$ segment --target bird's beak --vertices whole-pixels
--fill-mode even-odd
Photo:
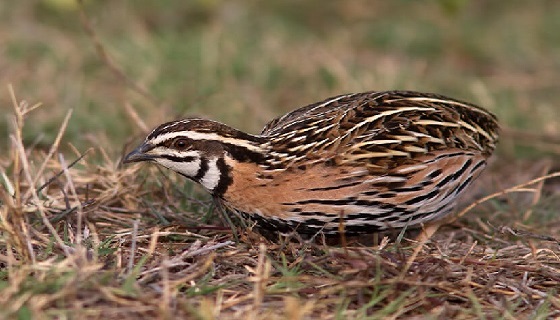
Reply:
[[[123,163],[128,163],[145,161],[149,161],[154,159],[156,157],[153,155],[147,154],[148,151],[152,150],[155,146],[145,143],[144,143],[138,147],[134,150],[125,156],[122,162]]]

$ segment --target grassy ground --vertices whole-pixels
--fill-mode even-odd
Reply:
[[[498,2],[455,0],[425,1],[218,1],[86,1],[87,23],[75,2],[62,0],[0,2],[0,107],[2,111],[0,155],[0,318],[200,318],[302,319],[393,318],[551,318],[560,316],[560,178],[543,178],[560,170],[560,87],[560,3],[556,1],[504,1]],[[408,89],[441,93],[483,105],[498,115],[503,127],[500,145],[489,169],[461,204],[469,213],[439,230],[414,256],[415,244],[408,233],[387,238],[349,239],[346,245],[265,240],[252,231],[232,232],[204,192],[174,174],[149,166],[119,167],[120,156],[147,130],[162,121],[199,113],[255,133],[272,117],[334,94],[371,90]],[[500,194],[472,208],[476,200],[495,192]],[[535,183],[511,188],[540,177]]]

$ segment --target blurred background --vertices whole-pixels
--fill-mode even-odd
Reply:
[[[150,128],[164,121],[188,115],[202,115],[256,134],[271,119],[295,108],[338,94],[371,90],[405,89],[434,92],[482,105],[497,114],[504,128],[498,155],[519,159],[559,155],[560,117],[560,1],[409,0],[383,1],[357,0],[350,1],[296,0],[270,1],[231,0],[85,1],[85,12],[107,55],[128,78],[146,90],[151,98],[145,97],[116,75],[96,50],[95,43],[85,30],[79,7],[73,0],[0,1],[0,110],[4,116],[0,118],[1,148],[6,147],[12,104],[8,87],[12,85],[17,98],[33,104],[40,102],[45,106],[29,115],[25,129],[25,140],[39,148],[49,148],[68,109],[74,111],[61,147],[73,145],[80,151],[100,146],[116,158],[122,153],[123,145],[141,137],[143,133],[124,106],[131,106]]]

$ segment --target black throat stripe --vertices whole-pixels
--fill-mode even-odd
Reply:
[[[205,175],[209,169],[208,159],[204,158],[201,159],[200,167],[196,174],[192,179],[195,181],[199,182]]]
[[[221,198],[226,191],[229,186],[234,182],[230,174],[232,169],[226,164],[224,157],[217,159],[216,164],[218,169],[220,173],[220,178],[218,183],[216,187],[212,191],[213,195]]]

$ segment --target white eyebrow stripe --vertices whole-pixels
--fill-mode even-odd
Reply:
[[[158,147],[149,152],[149,153],[156,156],[169,156],[179,158],[190,157],[188,156],[195,157],[199,157],[200,153],[200,152],[196,150],[184,151],[178,151],[176,150],[159,147]]]
[[[169,132],[158,136],[149,142],[156,145],[162,142],[176,137],[183,136],[190,139],[197,140],[205,140],[216,141],[235,145],[240,146],[252,151],[259,152],[263,152],[262,148],[251,143],[244,139],[240,139],[229,137],[224,137],[218,134],[214,133],[205,133],[194,131],[182,131],[178,132]]]

